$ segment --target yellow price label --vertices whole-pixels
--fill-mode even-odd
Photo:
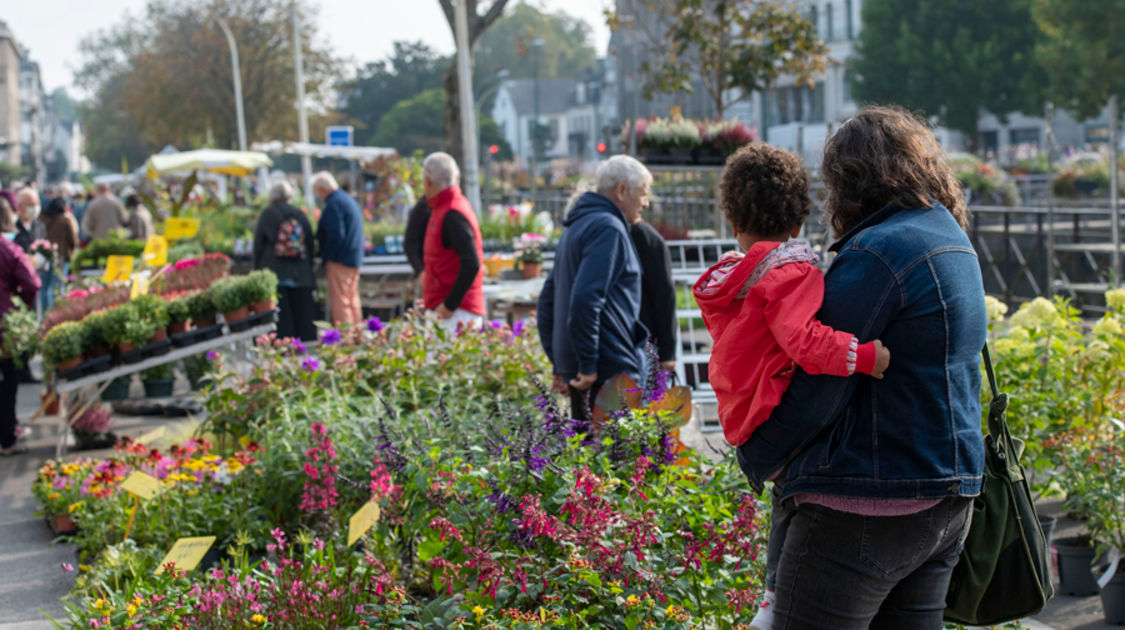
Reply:
[[[130,299],[147,294],[149,284],[147,276],[137,275],[133,277],[130,290]]]
[[[153,430],[146,433],[135,439],[135,442],[143,444],[150,444],[164,437],[167,427],[161,426]]]
[[[349,519],[348,547],[353,544],[369,530],[377,521],[380,515],[380,509],[378,504],[373,502],[368,502]]]
[[[165,220],[164,238],[168,241],[184,238],[189,238],[193,237],[197,234],[200,222],[198,218],[178,218],[175,217]]]
[[[159,235],[151,235],[147,241],[142,255],[142,259],[149,267],[158,267],[167,264],[167,259],[168,247],[166,239]]]
[[[134,260],[134,256],[124,256],[115,255],[107,257],[107,266],[102,278],[105,283],[109,284],[127,281],[132,272]]]
[[[160,481],[142,472],[135,471],[121,484],[121,488],[143,499],[148,500],[152,498],[162,489],[162,485]]]
[[[176,541],[172,548],[161,562],[155,573],[159,575],[163,573],[165,565],[172,563],[178,570],[190,571],[196,568],[204,556],[216,540],[216,536],[198,537],[182,538]]]

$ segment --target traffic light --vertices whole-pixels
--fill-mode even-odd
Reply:
[[[495,155],[499,152],[499,146],[494,144],[489,147],[489,150],[490,154]]]

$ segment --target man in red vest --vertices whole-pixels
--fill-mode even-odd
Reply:
[[[444,328],[454,331],[457,327],[480,326],[486,312],[483,292],[482,239],[475,212],[459,188],[459,169],[453,157],[443,151],[428,155],[423,162],[423,188],[431,210],[424,241],[423,301],[426,309],[436,315]]]

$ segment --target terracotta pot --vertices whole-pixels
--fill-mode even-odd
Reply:
[[[124,353],[129,352],[135,349],[135,345],[131,343],[125,342],[119,342],[117,345],[119,353]]]
[[[275,306],[275,300],[272,299],[268,300],[256,302],[250,305],[250,311],[256,314],[274,310]]]
[[[531,279],[539,277],[541,275],[542,267],[542,263],[528,263],[526,262],[522,264],[523,279]]]
[[[77,526],[69,514],[58,514],[47,517],[47,521],[50,528],[55,535],[71,535],[77,532]]]
[[[225,321],[229,324],[245,318],[249,316],[249,309],[247,306],[243,306],[236,310],[231,312],[225,312],[222,314]]]
[[[60,407],[61,397],[50,392],[44,392],[40,394],[41,400],[41,404],[45,404],[48,398],[53,396],[53,400],[48,404],[44,405],[42,413],[45,415],[59,415],[60,411]]]
[[[167,330],[169,335],[173,335],[183,333],[189,331],[189,320],[178,322],[174,322],[169,325]]]
[[[156,343],[163,341],[167,339],[167,334],[165,328],[160,328],[155,331],[151,337],[148,342],[149,344]]]
[[[193,320],[192,323],[192,328],[197,329],[208,327],[216,324],[216,318],[213,314],[212,316],[206,319],[201,320],[197,321]]]
[[[96,347],[88,348],[85,352],[88,359],[93,359],[108,355],[111,351],[108,347],[104,346],[98,346]]]
[[[77,357],[60,362],[57,366],[57,370],[62,371],[71,369],[75,367],[81,363],[83,357],[79,356]]]

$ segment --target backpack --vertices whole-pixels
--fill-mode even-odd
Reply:
[[[282,221],[277,232],[274,248],[275,257],[284,259],[304,259],[306,252],[305,234],[300,222],[295,218],[289,218]]]

